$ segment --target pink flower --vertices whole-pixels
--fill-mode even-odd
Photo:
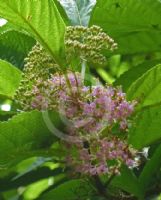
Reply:
[[[97,174],[97,168],[96,167],[92,167],[89,171],[89,174],[93,176]]]
[[[120,130],[127,131],[129,123],[129,118],[133,112],[136,102],[134,101],[130,102],[126,100],[126,95],[121,89],[106,85],[107,86],[98,85],[89,87],[84,84],[79,73],[75,72],[68,72],[66,75],[57,73],[53,74],[46,82],[41,83],[41,80],[38,80],[31,93],[31,98],[26,106],[36,109],[42,110],[51,110],[55,109],[66,117],[70,123],[70,127],[68,127],[68,133],[71,136],[77,136],[79,143],[74,142],[66,148],[67,152],[67,165],[79,173],[89,175],[91,176],[105,174],[119,173],[120,163],[127,165],[129,168],[136,166],[135,156],[137,152],[133,153],[126,142],[118,137],[112,135],[113,128],[119,125],[118,134]],[[88,143],[87,147],[84,143]],[[44,87],[41,86],[43,83]]]
[[[101,165],[97,167],[97,173],[98,175],[103,174],[107,174],[108,173],[108,169],[106,165],[105,164],[101,164]]]

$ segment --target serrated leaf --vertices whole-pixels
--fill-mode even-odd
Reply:
[[[19,26],[27,31],[32,34],[53,57],[56,61],[57,63],[61,65],[63,60],[59,57],[64,57],[64,38],[65,26],[64,22],[59,13],[55,5],[53,0],[45,0],[47,1],[41,0],[37,1],[19,0],[0,0],[0,16],[1,16],[17,26]]]
[[[1,145],[0,152],[0,167],[1,169],[6,168],[15,164],[24,159],[33,156],[49,155],[49,149],[52,142],[57,140],[55,136],[49,130],[44,120],[41,112],[37,111],[33,111],[31,112],[25,112],[17,115],[5,122],[0,122],[0,147]],[[59,125],[59,117],[55,112],[51,112],[51,120],[55,126]],[[54,157],[54,152],[53,155]]]
[[[91,16],[90,25],[95,24],[100,26],[112,37],[113,37],[118,44],[118,49],[117,53],[126,54],[131,54],[144,52],[153,52],[161,49],[161,20],[160,22],[161,14],[161,2],[157,0],[115,0],[106,1],[102,0],[98,0],[96,5],[93,11]]]
[[[4,96],[10,98],[12,98],[15,92],[19,85],[21,78],[21,72],[15,67],[9,63],[5,61],[1,60],[0,61],[0,96]]]
[[[155,107],[151,107],[143,109],[136,117],[137,118],[133,119],[133,125],[129,131],[129,143],[133,145],[134,147],[138,149],[142,149],[142,148],[150,145],[160,139],[161,139],[161,116],[161,106],[153,106]]]
[[[116,85],[120,86],[121,85],[123,89],[124,92],[125,90],[125,93],[132,84],[134,82],[145,73],[149,70],[155,66],[159,63],[161,63],[161,60],[154,60],[152,61],[147,61],[136,66],[131,68],[131,69],[127,71],[118,78],[114,83],[115,87]]]
[[[31,37],[28,35],[24,35],[26,34],[13,30],[6,30],[8,31],[1,32],[0,35],[0,44],[1,42],[0,49],[0,58],[7,61],[11,63],[22,70],[24,63],[24,58],[27,57],[28,52],[31,50],[32,46],[34,46],[35,42],[35,40]]]
[[[73,180],[63,183],[65,184],[62,184],[56,188],[43,195],[40,199],[41,200],[49,200],[53,199],[64,200],[73,200],[81,198],[82,199],[86,199],[88,196],[89,198],[88,193],[90,193],[91,188],[90,187],[88,184],[83,181],[79,179],[75,179],[77,180]]]
[[[91,12],[96,2],[96,0],[59,0],[59,1],[64,8],[72,25],[77,25],[88,26],[88,24],[90,17]]]
[[[149,70],[135,81],[130,87],[127,92],[127,96],[129,100],[136,99],[138,100],[138,107],[141,108],[155,104],[161,102],[161,65],[158,65]]]

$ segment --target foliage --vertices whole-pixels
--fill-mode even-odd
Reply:
[[[161,1],[155,0],[112,0],[108,1],[100,0],[68,0],[0,0],[0,16],[9,22],[0,28],[0,161],[0,199],[9,200],[13,199],[20,200],[44,199],[75,200],[136,199],[140,200],[149,199],[160,199],[161,185],[161,102],[161,21]],[[7,112],[3,109],[6,104],[12,108]],[[99,139],[91,136],[94,132],[100,135]],[[105,162],[99,165],[100,160],[106,158]],[[79,139],[79,144],[75,143],[75,137]],[[85,168],[90,159],[91,165]],[[89,118],[89,123],[83,123]],[[108,170],[106,164],[111,167]],[[76,128],[72,129],[73,123]],[[106,90],[110,91],[107,95]],[[94,121],[90,122],[91,117]]]
[[[14,94],[14,93],[19,85],[21,78],[21,72],[15,67],[11,64],[5,61],[1,60],[0,61],[0,86],[1,84],[0,91],[0,95],[5,96],[9,98],[12,98]],[[6,86],[4,87],[3,88],[3,83]]]

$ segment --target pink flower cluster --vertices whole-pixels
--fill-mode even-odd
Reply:
[[[122,130],[128,130],[128,119],[133,112],[136,101],[128,102],[126,99],[126,95],[122,92],[121,88],[115,88],[111,86],[104,86],[100,85],[94,86],[85,86],[82,81],[79,73],[69,73],[66,78],[63,76],[54,75],[51,79],[50,86],[52,89],[57,87],[57,91],[54,98],[57,98],[59,103],[58,107],[59,111],[65,115],[73,124],[74,128],[84,134],[97,133],[107,126],[111,128],[118,123]]]
[[[114,137],[99,139],[92,141],[88,147],[89,148],[85,147],[84,143],[76,144],[75,149],[76,147],[77,155],[72,155],[71,151],[69,155],[67,158],[67,163],[74,168],[75,168],[75,171],[79,173],[94,176],[92,175],[111,174],[120,174],[119,169],[122,163],[130,168],[136,167],[138,164],[136,159],[135,161],[135,157],[136,151],[128,146],[126,142],[118,138],[113,136]],[[73,144],[72,146],[72,150],[73,152]]]
[[[66,101],[68,98],[69,89],[71,86],[72,92],[72,93],[80,86],[80,82],[81,78],[79,76],[81,75],[78,73],[68,73],[66,78],[65,75],[61,75],[57,73],[53,75],[52,74],[51,78],[46,81],[44,81],[40,79],[38,79],[31,92],[32,93],[29,93],[30,98],[30,102],[27,102],[27,105],[25,106],[25,110],[29,108],[31,109],[46,110],[52,110],[56,108],[58,109],[59,107],[59,103],[63,101],[60,100],[62,100]],[[65,92],[66,90],[66,94]]]
[[[44,83],[39,82],[33,89],[32,94],[33,95],[31,103],[31,108],[44,109],[57,109],[59,113],[63,114],[70,123],[70,134],[78,137],[80,142],[71,144],[69,150],[75,149],[74,154],[70,152],[71,156],[68,156],[68,162],[69,166],[74,166],[76,172],[90,175],[119,173],[119,169],[122,163],[123,163],[129,167],[136,167],[135,156],[136,152],[131,149],[127,144],[125,140],[121,140],[118,136],[114,136],[112,133],[113,128],[119,126],[118,132],[128,130],[128,122],[129,118],[133,112],[136,103],[135,101],[129,102],[126,100],[126,96],[119,87],[115,88],[109,85],[104,86],[100,85],[90,86],[85,86],[79,73],[74,73],[70,72],[65,75],[59,74],[57,73],[51,76],[51,78]],[[107,130],[105,134],[103,130]],[[88,143],[87,147],[84,146]],[[43,83],[44,87],[41,87]]]

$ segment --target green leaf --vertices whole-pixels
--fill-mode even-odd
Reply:
[[[19,85],[21,78],[21,72],[15,67],[9,63],[5,61],[1,60],[0,61],[0,96],[4,96],[10,98],[12,98],[15,92]]]
[[[140,175],[139,180],[141,188],[141,190],[145,193],[147,189],[150,184],[151,181],[156,173],[160,170],[161,164],[161,144],[156,150],[153,155],[147,162],[141,174]]]
[[[124,165],[121,169],[121,173],[118,177],[117,175],[112,181],[111,184],[116,187],[120,188],[125,191],[136,196],[136,197],[140,197],[141,199],[142,195],[142,190],[140,188],[139,182],[137,178],[132,171],[132,170],[129,169],[125,166]]]
[[[126,72],[119,77],[114,83],[115,87],[116,85],[120,86],[121,85],[123,89],[123,91],[125,91],[126,92],[130,86],[131,86],[134,81],[135,81],[147,71],[153,67],[157,65],[155,64],[161,63],[161,60],[155,60],[151,61],[147,61],[136,66],[131,68],[131,69]]]
[[[91,189],[87,182],[85,182],[79,179],[75,179],[77,180],[73,180],[63,183],[65,184],[62,184],[56,188],[43,195],[41,199],[40,197],[40,200],[49,200],[53,199],[64,200],[71,200],[80,199],[85,199],[90,196],[87,196]]]
[[[148,107],[142,110],[136,117],[133,122],[133,125],[129,131],[129,143],[133,145],[134,147],[138,149],[142,149],[142,148],[150,145],[160,139],[161,139],[161,132],[160,134],[161,126],[161,106],[156,106],[152,107]]]
[[[1,32],[0,35],[0,44],[1,42],[0,49],[0,58],[9,62],[18,67],[22,69],[24,64],[24,58],[27,57],[28,52],[31,50],[32,46],[34,46],[35,42],[35,40],[31,37],[30,36],[20,32],[12,30],[8,30],[4,32]]]
[[[4,111],[0,110],[0,121],[6,121],[13,116],[17,114],[17,112],[11,111]]]
[[[45,155],[49,156],[50,151],[49,150],[50,146],[55,139],[55,141],[57,140],[55,136],[49,130],[44,120],[41,112],[37,111],[34,111],[30,112],[25,112],[17,115],[12,118],[6,122],[0,122],[0,147],[1,145],[0,152],[0,167],[1,169],[10,167],[22,160],[28,158],[28,157]],[[52,121],[55,126],[59,125],[59,117],[57,113],[53,112],[52,112],[50,116]],[[55,155],[53,151],[52,153],[53,157]]]
[[[53,0],[58,10],[61,15],[61,16],[63,19],[66,25],[69,25],[70,24],[69,21],[68,17],[63,7],[59,1],[60,0]]]
[[[0,178],[0,186],[1,184],[0,192],[3,192],[7,190],[15,189],[19,187],[26,186],[38,181],[51,177],[55,177],[61,174],[63,170],[61,168],[57,168],[52,170],[45,166],[39,166],[39,167],[34,169],[34,170],[28,172],[22,176],[15,179],[12,175],[13,174],[10,174],[4,178]]]
[[[62,59],[59,57],[64,57],[64,40],[65,24],[56,7],[53,0],[45,0],[47,1],[41,0],[37,1],[19,0],[0,0],[0,16],[1,16],[9,21],[14,24],[24,29],[28,32],[32,34],[53,57],[56,61],[58,64],[62,64]]]
[[[134,82],[130,87],[127,92],[127,96],[129,100],[136,99],[138,100],[138,106],[139,108],[152,105],[161,102],[161,65],[158,65],[149,70]]]
[[[161,20],[160,22],[161,16],[161,2],[157,0],[115,0],[106,1],[102,0],[98,0],[96,5],[93,11],[91,16],[90,25],[95,24],[101,26],[109,35],[113,37],[118,44],[119,49],[118,49],[117,53],[126,54],[131,54],[143,52],[153,52],[161,49]]]
[[[61,4],[64,8],[72,25],[79,25],[88,26],[89,21],[91,12],[96,2],[96,0],[64,0],[59,0]]]

